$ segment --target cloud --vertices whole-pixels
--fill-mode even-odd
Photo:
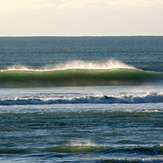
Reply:
[[[91,7],[104,8],[126,8],[130,7],[137,8],[149,8],[163,7],[163,0],[60,0],[60,8],[87,8]]]
[[[153,8],[159,7],[163,7],[163,1],[161,0],[115,0],[115,4],[116,2],[118,6],[118,2],[120,6],[135,7],[150,8],[155,7]]]
[[[0,0],[0,10],[3,11],[10,11],[17,10],[32,9],[30,10],[35,9],[46,8],[53,7],[54,3],[53,4],[53,0]]]
[[[150,8],[163,7],[163,0],[0,0],[0,12],[7,11],[11,11],[28,10],[47,9],[88,9],[99,8],[103,9],[112,8],[112,9],[117,8]]]
[[[63,8],[80,8],[87,7],[92,5],[96,5],[97,6],[102,3],[100,0],[60,0],[60,6],[58,7]]]

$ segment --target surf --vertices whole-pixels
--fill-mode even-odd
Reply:
[[[65,64],[50,65],[38,68],[32,68],[24,66],[15,66],[9,67],[0,71],[0,87],[36,87],[59,86],[98,86],[121,85],[134,85],[141,84],[149,82],[162,81],[163,79],[163,73],[161,72],[144,71],[136,68],[120,61],[114,60],[110,60],[106,61],[96,61],[92,62],[84,61],[72,61],[64,63]]]
[[[49,96],[46,95],[42,96],[44,95],[26,96],[28,95],[17,97],[18,96],[8,97],[1,97],[0,100],[0,105],[40,105],[59,104],[132,104],[151,103],[163,103],[163,92],[147,92],[145,93],[138,93],[134,94],[128,93],[121,93],[118,95],[109,95],[105,94],[101,95],[100,94],[90,95],[58,95],[60,96],[53,95],[49,95]]]

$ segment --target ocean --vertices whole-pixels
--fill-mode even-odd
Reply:
[[[149,36],[135,36],[131,37],[0,37],[0,163],[41,163],[45,162],[49,163],[54,162],[95,163],[126,163],[130,162],[141,163],[145,163],[154,162],[159,163],[163,162],[163,37]]]

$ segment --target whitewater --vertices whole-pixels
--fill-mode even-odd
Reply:
[[[149,93],[141,93],[141,92],[136,94],[122,93],[117,96],[113,95],[78,95],[74,94],[66,95],[62,94],[64,95],[45,95],[41,94],[41,95],[30,96],[24,95],[26,96],[2,97],[0,100],[0,105],[36,105],[55,104],[84,104],[100,104],[104,103],[104,104],[123,103],[129,104],[142,103],[162,103],[163,101],[163,92]]]
[[[54,65],[48,65],[38,68],[34,68],[21,65],[14,65],[5,69],[0,70],[1,72],[8,71],[32,71],[41,72],[46,71],[63,70],[68,70],[72,69],[79,70],[77,69],[96,70],[105,70],[122,69],[137,69],[133,66],[131,66],[122,62],[123,61],[116,60],[98,61],[90,61],[73,60],[75,61],[71,61],[60,64]]]

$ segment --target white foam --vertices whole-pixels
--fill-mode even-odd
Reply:
[[[83,61],[75,60],[77,61],[73,61],[67,62],[63,64],[56,65],[55,69],[135,69],[135,67],[134,67],[122,62],[123,61],[115,60],[99,61],[93,61],[89,62],[87,61]]]
[[[52,65],[48,65],[38,68],[34,68],[22,65],[15,65],[11,66],[6,69],[4,69],[0,70],[1,72],[6,71],[39,71],[37,72],[44,71],[49,71],[60,70],[77,69],[86,69],[95,70],[99,69],[104,70],[121,69],[136,69],[135,67],[127,64],[123,62],[118,60],[114,60],[98,61],[89,61],[73,60],[75,61],[70,61],[60,64]]]
[[[22,96],[16,96],[6,97],[4,96],[0,98],[0,105],[26,105],[30,104],[34,105],[51,104],[82,104],[86,103],[95,104],[106,104],[104,103],[110,104],[123,103],[127,104],[146,103],[163,103],[163,94],[159,92],[151,92],[145,93],[147,92],[141,93],[142,92],[138,93],[125,93],[116,95],[102,94],[90,94],[80,95],[72,94],[58,95],[54,94],[46,95],[42,95],[26,96],[28,95]]]
[[[71,146],[75,146],[73,147],[78,146],[79,147],[80,145],[80,147],[84,146],[93,147],[97,146],[97,145],[89,140],[71,140],[69,144],[66,145]]]

